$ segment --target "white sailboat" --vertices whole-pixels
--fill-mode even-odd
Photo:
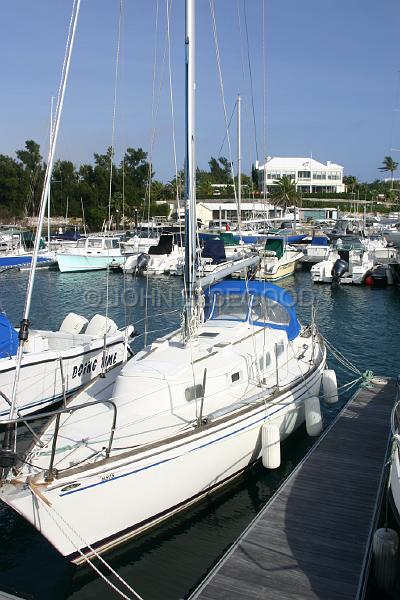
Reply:
[[[195,157],[194,99],[194,0],[186,0],[186,74],[187,96],[186,129],[186,217],[185,304],[182,329],[157,340],[142,350],[123,367],[111,371],[105,380],[98,380],[77,396],[63,409],[57,412],[39,439],[34,439],[22,463],[12,449],[19,439],[11,436],[9,445],[1,450],[0,461],[3,471],[0,498],[41,532],[60,553],[78,564],[95,552],[105,551],[169,517],[227,483],[259,458],[262,450],[262,429],[266,423],[278,429],[280,440],[285,438],[304,422],[304,399],[318,394],[326,357],[324,347],[314,327],[303,329],[298,322],[290,294],[267,282],[221,282],[202,291],[196,272]],[[207,278],[202,281],[203,288],[211,283]]]

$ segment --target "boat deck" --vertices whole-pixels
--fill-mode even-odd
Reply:
[[[390,440],[390,415],[396,396],[395,380],[375,378],[370,389],[360,389],[260,513],[190,598],[207,600],[241,599],[286,600],[310,599],[341,600],[361,598],[370,554],[370,542],[381,497],[384,468]]]

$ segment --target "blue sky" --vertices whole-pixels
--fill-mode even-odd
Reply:
[[[378,168],[386,154],[400,160],[400,154],[390,148],[400,148],[400,3],[396,0],[264,0],[266,19],[266,143],[264,148],[262,52],[262,0],[214,0],[227,108],[230,117],[239,92],[243,98],[242,143],[243,171],[247,172],[257,157],[253,124],[244,17],[245,1],[254,97],[258,158],[262,162],[264,154],[275,156],[311,156],[320,161],[330,160],[344,165],[346,173],[368,181],[382,176]],[[72,0],[3,0],[0,45],[2,80],[0,99],[1,140],[0,153],[12,155],[28,138],[40,142],[44,156],[47,150],[50,98],[57,93]],[[93,161],[93,152],[103,153],[111,143],[115,59],[118,27],[119,0],[82,0],[76,40],[56,155],[79,164]],[[153,123],[151,106],[155,32],[156,0],[124,0],[123,41],[121,50],[115,149],[118,159],[127,146],[149,149]],[[220,151],[225,135],[225,129],[208,0],[197,0],[197,163],[205,169],[210,156],[229,155],[227,144]],[[153,159],[156,178],[166,182],[174,176],[168,74],[164,61],[166,0],[159,0],[158,59],[156,81],[159,98]],[[184,1],[172,0],[171,43],[178,164],[183,165],[184,107]],[[233,160],[236,156],[236,126],[234,117],[231,128]],[[240,38],[238,12],[242,31]]]

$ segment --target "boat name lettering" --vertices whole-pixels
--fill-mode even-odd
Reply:
[[[98,360],[96,357],[94,360],[90,360],[86,362],[82,363],[78,366],[73,366],[72,380],[77,376],[79,377],[85,374],[95,372],[98,364]],[[117,352],[106,355],[106,357],[103,357],[101,361],[101,368],[114,366],[117,362]]]
[[[94,360],[90,360],[84,363],[82,363],[78,366],[74,366],[73,369],[72,379],[74,379],[76,376],[80,376],[84,374],[93,372],[96,370],[98,361],[96,357]]]
[[[110,480],[114,478],[114,473],[107,473],[109,474],[102,475],[101,480],[104,481]]]
[[[103,356],[101,363],[103,369],[104,365],[106,367],[114,366],[117,362],[117,352],[113,353],[115,354],[109,354],[104,357]]]

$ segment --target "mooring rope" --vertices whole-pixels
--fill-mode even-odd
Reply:
[[[127,600],[132,600],[131,596],[128,596],[103,574],[100,570],[80,548],[76,544],[71,538],[68,533],[64,530],[51,513],[51,509],[66,527],[78,538],[111,573],[123,585],[132,593],[135,599],[140,600],[144,600],[104,559],[74,528],[71,524],[67,522],[64,518],[52,505],[48,506],[42,495],[37,493],[37,490],[30,486],[31,491],[34,496],[42,502],[43,507],[51,519],[66,538],[93,570],[104,580],[106,584],[114,590],[118,595]]]

